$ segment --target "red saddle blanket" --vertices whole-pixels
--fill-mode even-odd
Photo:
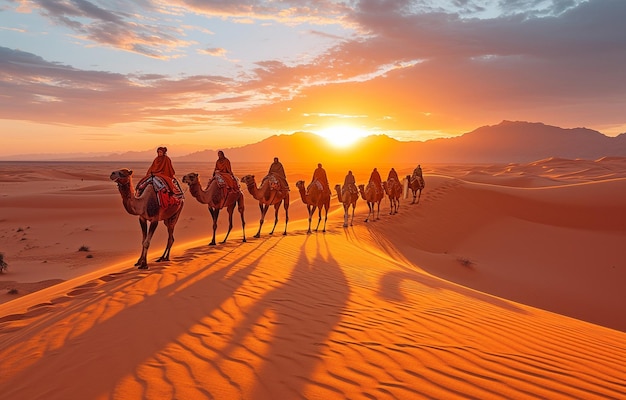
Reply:
[[[161,208],[167,208],[171,206],[180,204],[184,198],[184,194],[177,179],[161,175],[151,175],[143,178],[136,186],[136,197],[140,197],[148,185],[152,185],[156,193],[159,204]]]

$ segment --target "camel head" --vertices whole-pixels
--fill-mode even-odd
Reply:
[[[189,184],[187,185],[197,184],[198,182],[198,173],[192,172],[193,173],[189,173],[183,176],[182,181],[184,183]]]
[[[365,185],[363,184],[358,184],[357,187],[361,196],[364,199],[362,200],[366,200],[366,196]]]
[[[241,182],[242,182],[248,186],[256,184],[255,183],[255,176],[253,175],[246,175],[241,178]]]
[[[129,169],[125,168],[111,172],[110,179],[115,182],[119,184],[123,184],[128,182],[133,173],[133,171]]]
[[[304,181],[302,180],[300,180],[296,182],[296,187],[300,190],[304,190]]]
[[[336,184],[334,188],[337,192],[340,192],[341,190],[341,186],[340,184]]]

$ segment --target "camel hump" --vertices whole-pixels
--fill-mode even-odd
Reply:
[[[223,188],[236,192],[240,192],[241,190],[240,186],[239,181],[235,176],[229,173],[218,171],[216,171],[214,177],[218,185],[218,187]]]
[[[267,181],[270,187],[270,189],[278,191],[290,191],[289,186],[286,178],[275,172],[270,172],[262,179],[261,186]]]
[[[315,179],[315,180],[311,182],[307,188],[307,192],[309,192],[315,188],[320,191],[323,191],[324,187],[322,183],[317,179]]]
[[[142,195],[148,185],[152,185],[154,190],[157,194],[158,203],[161,207],[166,208],[170,206],[179,204],[184,198],[184,193],[177,179],[175,178],[158,174],[154,174],[143,178],[136,186],[136,192],[135,196],[138,197]]]
[[[341,189],[342,195],[343,196],[345,196],[347,194],[358,194],[358,189],[356,185],[357,184],[351,183],[348,184],[343,186],[342,191]]]

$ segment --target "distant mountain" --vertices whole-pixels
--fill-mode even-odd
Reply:
[[[227,157],[232,161],[261,162],[270,162],[276,156],[283,162],[291,163],[295,162],[308,163],[339,163],[343,160],[349,160],[353,162],[356,156],[360,159],[369,161],[373,159],[386,158],[388,154],[393,160],[393,152],[417,142],[401,142],[383,135],[377,136],[370,136],[362,139],[349,148],[338,148],[333,146],[327,141],[316,134],[305,132],[297,132],[289,135],[275,135],[267,138],[257,143],[235,148],[223,149]],[[214,161],[217,157],[217,150],[204,150],[174,159],[181,161]]]
[[[420,152],[429,163],[439,159],[445,162],[529,162],[550,157],[591,159],[595,159],[607,156],[626,156],[626,134],[622,134],[617,137],[609,137],[596,131],[584,128],[565,129],[540,123],[503,121],[499,125],[482,127],[458,137],[447,139],[437,139],[425,142],[420,147]]]
[[[538,123],[504,121],[497,125],[482,127],[458,137],[436,139],[423,142],[419,141],[405,142],[396,140],[384,135],[369,136],[347,149],[335,148],[313,133],[299,132],[289,135],[272,136],[258,143],[237,148],[225,149],[226,155],[233,161],[268,162],[276,155],[284,162],[324,163],[340,163],[343,159],[352,164],[357,159],[369,164],[373,162],[386,163],[495,163],[530,162],[549,157],[595,159],[607,156],[617,156],[626,157],[626,133],[616,137],[609,137],[596,131],[584,128],[566,129]],[[217,156],[215,151],[207,150],[176,158],[182,161],[205,161],[215,160]]]
[[[335,148],[316,134],[305,132],[298,132],[287,135],[275,135],[250,145],[223,149],[229,159],[234,162],[254,162],[269,163],[276,156],[286,163],[330,164],[344,163],[353,165],[360,163],[364,164],[437,163],[512,163],[529,162],[552,157],[576,159],[595,159],[614,156],[626,158],[626,133],[612,138],[596,131],[584,128],[566,129],[540,123],[503,121],[497,125],[482,127],[454,138],[443,138],[424,141],[399,141],[384,135],[374,135],[362,139],[349,148]],[[151,161],[155,155],[155,149],[103,155],[58,155],[16,156],[4,160],[110,161]],[[207,149],[180,156],[172,157],[173,161],[207,162],[212,163],[217,159],[217,149]]]

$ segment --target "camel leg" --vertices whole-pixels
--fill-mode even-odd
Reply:
[[[318,207],[318,222],[316,226],[315,231],[317,232],[322,219],[322,206]],[[315,207],[314,210],[312,211],[315,211]]]
[[[353,203],[352,206],[352,215],[351,217],[350,226],[353,226],[353,223],[355,212],[356,203]]]
[[[324,206],[324,217],[323,232],[326,232],[326,227],[327,221],[328,215],[327,217],[328,212],[329,204],[325,205]],[[321,208],[320,210],[320,216],[321,214]]]
[[[142,245],[145,241],[147,236],[147,222],[145,219],[139,218],[140,227],[142,232]],[[138,259],[134,266],[141,266],[141,265],[146,263],[142,250],[142,252],[141,256]]]
[[[316,211],[314,210],[316,209],[309,205],[307,205],[308,215],[308,230],[307,232],[308,234],[312,233],[311,228],[311,224],[313,212]]]
[[[183,204],[177,212],[173,216],[166,220],[164,222],[168,230],[168,240],[167,245],[162,256],[156,261],[158,262],[165,261],[169,261],[169,259],[171,248],[175,240],[174,235],[174,229],[177,222],[182,211]]]
[[[344,222],[343,226],[344,228],[348,226],[349,212],[349,205],[344,204]]]
[[[258,232],[254,235],[255,238],[259,238],[260,236],[261,229],[263,224],[266,213],[269,207],[269,205],[259,203],[259,207],[260,209],[261,215]]]
[[[417,204],[419,204],[419,202],[421,195],[421,190],[420,188],[419,193],[417,200]]]
[[[235,204],[233,203],[232,205],[227,208],[227,210],[229,217],[229,224],[227,232],[225,237],[221,243],[221,244],[225,243],[229,235],[233,225],[232,221]]]
[[[216,245],[216,239],[215,241],[216,234],[217,222],[219,214],[219,209],[213,208],[209,208],[212,218],[213,223],[212,224],[213,234],[211,242],[210,241],[209,246],[213,246]]]
[[[142,253],[140,259],[140,265],[137,267],[140,269],[148,269],[147,258],[147,254],[150,244],[153,235],[158,225],[158,221],[151,221],[146,237],[143,243]]]
[[[271,231],[270,234],[271,235],[274,233],[277,223],[279,219],[279,215],[280,203],[276,203],[278,204],[274,204],[275,217],[274,218],[274,223]]]
[[[238,210],[240,214],[241,218],[243,237],[243,243],[247,242],[245,234],[245,226],[244,209],[245,211],[244,203],[244,199],[243,195],[239,197],[238,204]]]
[[[287,194],[283,200],[284,204],[285,216],[285,227],[283,235],[287,235],[287,227],[289,219],[288,215],[289,203],[289,195]]]

